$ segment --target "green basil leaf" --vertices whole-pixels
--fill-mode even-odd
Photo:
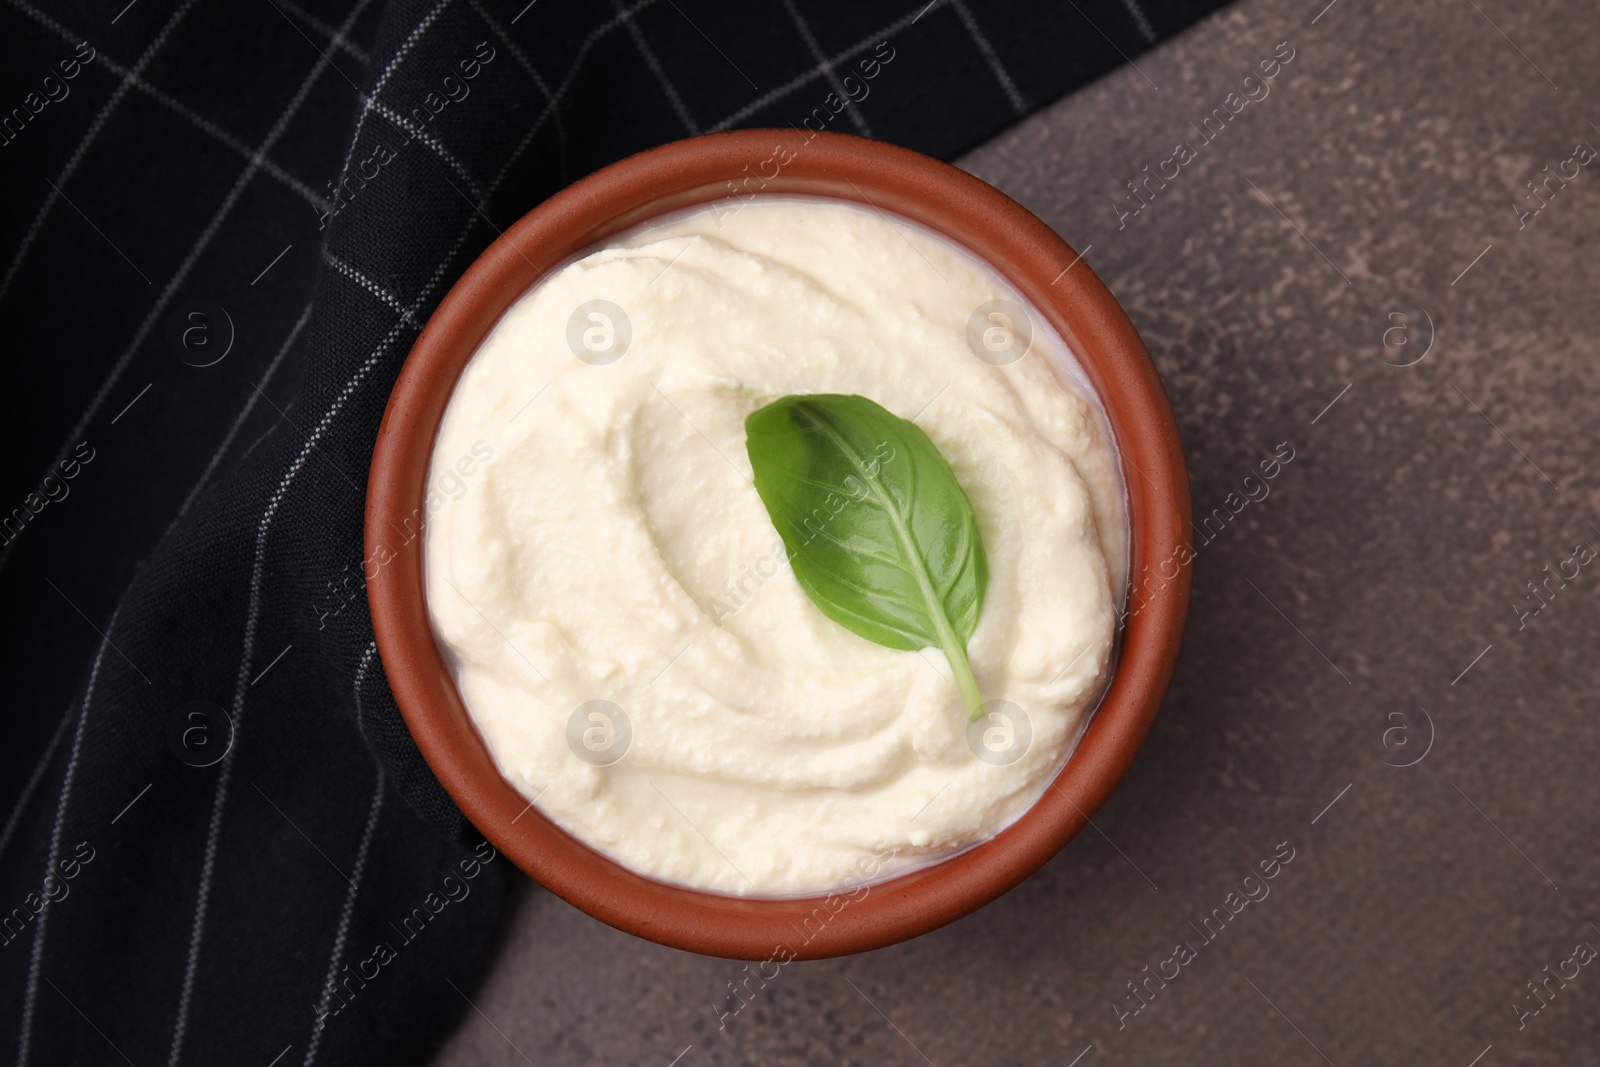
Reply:
[[[751,413],[745,424],[755,486],[786,546],[796,580],[823,614],[860,636],[887,647],[913,651],[933,647],[945,652],[973,721],[981,717],[982,700],[965,651],[981,612],[988,579],[988,563],[972,507],[946,459],[921,429],[861,395],[788,395]]]

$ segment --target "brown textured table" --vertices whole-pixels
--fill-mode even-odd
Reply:
[[[861,957],[790,966],[720,1031],[717,1009],[743,965],[663,949],[604,927],[530,884],[515,891],[496,957],[436,1064],[772,1064],[1393,1064],[1456,1067],[1600,1062],[1600,964],[1577,946],[1600,948],[1600,718],[1600,563],[1576,546],[1600,547],[1597,404],[1600,393],[1600,160],[1584,165],[1574,146],[1600,142],[1600,23],[1587,0],[1427,0],[1423,2],[1245,0],[1120,72],[1034,116],[961,162],[1038,213],[1078,248],[1126,306],[1159,364],[1186,439],[1198,521],[1222,508],[1202,533],[1188,639],[1167,704],[1137,764],[1087,832],[1017,891],[963,921],[910,943]],[[1261,100],[1245,103],[1243,77],[1284,42],[1294,51]],[[1285,442],[1295,457],[1264,490],[1245,476]],[[1235,90],[1237,114],[1208,142],[1203,120]],[[1293,849],[1270,882],[1244,881],[1254,867]],[[1123,184],[1159,174],[1141,211]]]

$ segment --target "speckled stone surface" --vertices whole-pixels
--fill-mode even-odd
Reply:
[[[911,943],[849,959],[789,966],[721,1030],[717,1010],[743,966],[660,948],[602,926],[530,884],[515,892],[498,953],[437,1064],[805,1064],[1424,1064],[1450,1067],[1600,1063],[1600,959],[1582,965],[1581,942],[1600,948],[1600,560],[1582,565],[1579,541],[1600,549],[1600,358],[1600,160],[1535,202],[1524,183],[1600,140],[1600,24],[1585,0],[1443,0],[1398,4],[1355,0],[1245,0],[1120,72],[1034,116],[961,162],[1042,216],[1080,251],[1126,306],[1158,362],[1185,437],[1198,519],[1224,508],[1199,553],[1188,640],[1164,711],[1132,771],[1087,832],[1023,886],[974,916]],[[1294,57],[1209,143],[1194,129],[1283,41]],[[1125,182],[1158,170],[1182,141],[1195,153],[1136,215]],[[1295,454],[1265,495],[1232,515],[1258,462],[1286,442]],[[1294,858],[1247,904],[1244,877],[1286,841]],[[1178,976],[1129,993],[1146,968]],[[1208,941],[1206,916],[1241,909]],[[1194,958],[1168,964],[1183,941]]]

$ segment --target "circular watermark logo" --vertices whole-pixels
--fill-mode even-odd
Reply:
[[[970,350],[983,362],[996,366],[1008,365],[1022,358],[1031,348],[1033,333],[1030,317],[1022,307],[1008,300],[993,300],[984,303],[973,311],[967,323],[966,337]]]
[[[566,734],[569,747],[575,756],[584,762],[597,767],[609,766],[623,758],[631,744],[632,733],[630,720],[621,707],[610,701],[598,699],[585,702],[574,709],[568,718]]]
[[[1430,314],[1421,305],[1414,305],[1406,310],[1389,312],[1386,318],[1384,331],[1381,336],[1381,352],[1380,361],[1391,367],[1404,368],[1419,364],[1430,352],[1435,340],[1435,328]]]
[[[1018,704],[1002,699],[986,701],[982,706],[983,718],[967,723],[966,734],[967,746],[980,761],[997,766],[1007,766],[1022,758],[1029,749],[1032,739],[1031,723],[1027,714]]]
[[[623,310],[611,301],[596,299],[581,304],[572,312],[567,324],[566,334],[569,347],[575,356],[586,363],[597,366],[613,363],[625,353],[631,340],[631,321]]]
[[[213,366],[222,361],[230,352],[235,340],[235,328],[227,311],[219,305],[206,300],[191,300],[178,307],[168,319],[168,336],[173,350],[180,360],[191,367],[202,368]]]
[[[1387,720],[1390,724],[1383,732],[1381,742],[1384,752],[1384,762],[1391,767],[1404,768],[1418,765],[1429,753],[1436,737],[1430,714],[1418,706],[1421,722],[1416,722],[1409,712],[1395,711],[1388,713]]]
[[[167,716],[165,733],[169,749],[179,760],[192,767],[205,768],[216,764],[226,756],[234,738],[234,728],[231,718],[225,709],[208,701],[193,700],[181,703],[172,709]]]

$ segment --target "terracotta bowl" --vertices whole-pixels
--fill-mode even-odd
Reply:
[[[446,296],[412,348],[388,403],[372,460],[365,523],[367,557],[384,560],[368,589],[378,648],[397,703],[423,756],[469,820],[507,857],[562,899],[616,928],[680,949],[740,959],[824,958],[887,946],[954,921],[1009,891],[1058,852],[1101,806],[1131,763],[1157,713],[1179,649],[1189,595],[1189,492],[1178,430],[1156,370],[1128,318],[1085,262],[1044,223],[991,186],[949,165],[905,149],[844,135],[752,130],[697,137],[654,149],[614,164],[563,190],[515,223],[476,260]],[[635,873],[591,849],[550,822],[501,776],[465,708],[430,626],[424,592],[422,538],[397,549],[395,532],[421,514],[432,445],[454,385],[479,344],[503,313],[546,272],[587,247],[661,213],[713,201],[776,194],[819,194],[900,214],[964,246],[1003,274],[1068,342],[1101,395],[1122,455],[1131,519],[1131,605],[1113,678],[1074,754],[1038,802],[1003,833],[947,860],[873,885],[842,909],[817,899],[743,899],[664,884]]]

